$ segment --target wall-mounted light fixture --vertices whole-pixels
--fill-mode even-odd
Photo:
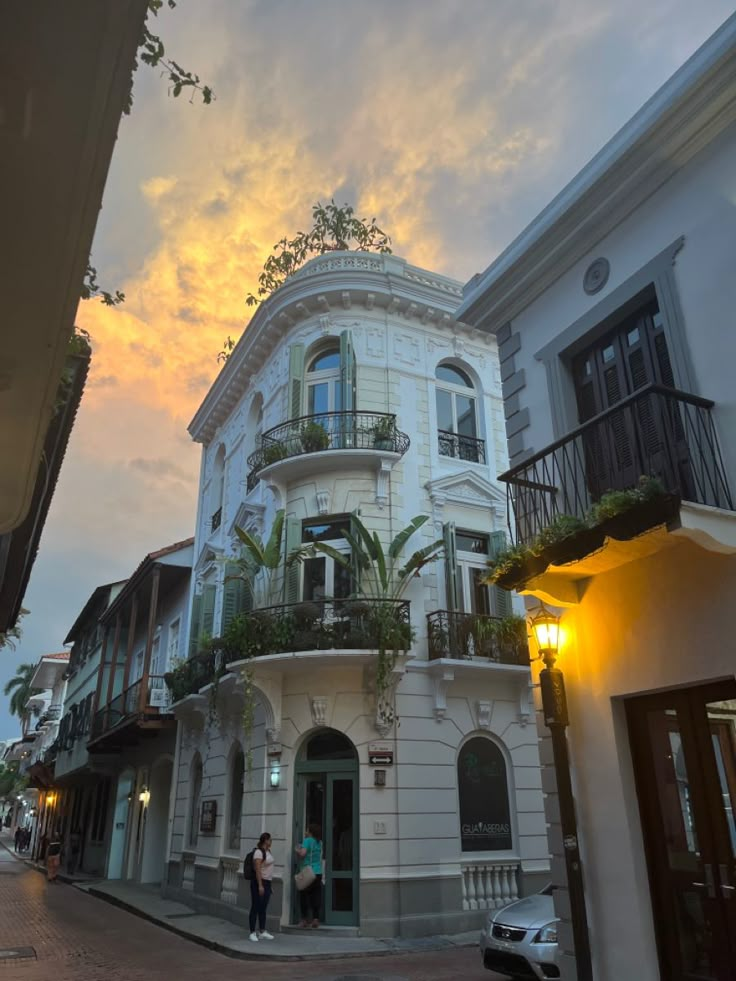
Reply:
[[[553,667],[559,651],[559,629],[560,617],[549,611],[542,602],[539,608],[530,618],[530,625],[538,650],[539,656],[548,668]]]
[[[280,786],[280,761],[277,760],[272,762],[270,772],[270,786],[273,790]]]
[[[55,803],[56,797],[55,793],[49,792],[46,796],[46,805],[51,806]]]
[[[143,807],[147,807],[150,801],[150,792],[147,787],[144,786],[139,794],[139,801],[145,806]]]

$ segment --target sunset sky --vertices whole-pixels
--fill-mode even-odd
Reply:
[[[141,65],[135,81],[133,114],[121,123],[92,256],[103,288],[124,290],[128,300],[114,311],[92,301],[81,304],[76,322],[92,334],[92,368],[24,604],[31,610],[18,651],[0,653],[0,685],[12,675],[17,664],[60,649],[67,632],[95,585],[127,577],[146,553],[193,533],[200,452],[185,429],[218,371],[217,355],[227,334],[239,337],[251,311],[244,301],[275,241],[307,227],[315,200],[348,201],[392,235],[394,251],[414,263],[465,280],[484,268],[734,9],[728,0],[417,0],[180,0],[174,12],[163,8],[155,24],[171,56],[214,86],[217,100],[209,106],[171,98],[159,73]],[[18,729],[0,700],[0,738],[10,738]]]

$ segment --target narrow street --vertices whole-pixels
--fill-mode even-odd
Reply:
[[[469,948],[385,957],[367,957],[334,960],[257,963],[229,958],[163,930],[124,911],[62,883],[48,884],[43,876],[0,848],[0,981],[171,981],[196,981],[233,981],[250,978],[328,981],[457,981],[500,981],[499,976],[482,969],[477,948]],[[8,957],[10,950],[31,956]]]

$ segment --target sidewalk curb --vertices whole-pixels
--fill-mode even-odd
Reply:
[[[273,962],[347,960],[359,958],[395,956],[474,946],[474,943],[454,943],[447,941],[433,945],[422,946],[421,950],[408,947],[387,947],[383,949],[348,952],[338,952],[296,953],[292,954],[278,953],[261,955],[235,949],[193,933],[153,916],[126,902],[103,891],[90,886],[80,890],[96,898],[107,902],[170,932],[233,959],[267,964]],[[75,884],[75,888],[80,888],[80,884]]]

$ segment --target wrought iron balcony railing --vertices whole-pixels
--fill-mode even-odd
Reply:
[[[412,637],[409,600],[334,600],[311,601],[267,607],[241,615],[241,638],[237,647],[222,646],[190,658],[165,677],[174,702],[195,693],[224,673],[227,663],[247,658],[315,650],[374,650],[382,648],[405,652],[411,647]]]
[[[89,741],[93,741],[129,719],[140,717],[148,711],[156,709],[160,712],[166,712],[171,701],[163,676],[148,676],[146,702],[141,706],[143,679],[139,679],[96,713],[92,721]]]
[[[485,441],[479,438],[458,434],[450,431],[438,430],[438,447],[440,455],[451,457],[465,461],[484,464],[486,462]]]
[[[518,543],[528,543],[563,514],[584,518],[591,507],[608,491],[634,489],[642,475],[658,478],[665,491],[687,501],[734,511],[733,502],[711,412],[713,401],[662,386],[649,385],[596,416],[567,435],[500,476],[507,485],[507,511],[511,538]]]
[[[393,414],[345,411],[302,416],[269,430],[262,435],[260,447],[248,457],[249,472],[247,484],[249,492],[257,484],[259,472],[265,467],[282,460],[329,450],[380,450],[404,455],[410,444],[410,438],[396,428],[396,420]]]
[[[497,663],[513,665],[529,665],[529,655],[525,625],[522,619],[509,618],[504,619],[486,615],[449,611],[436,611],[427,615],[429,656],[430,660],[445,658],[465,660],[475,657],[482,657]]]

